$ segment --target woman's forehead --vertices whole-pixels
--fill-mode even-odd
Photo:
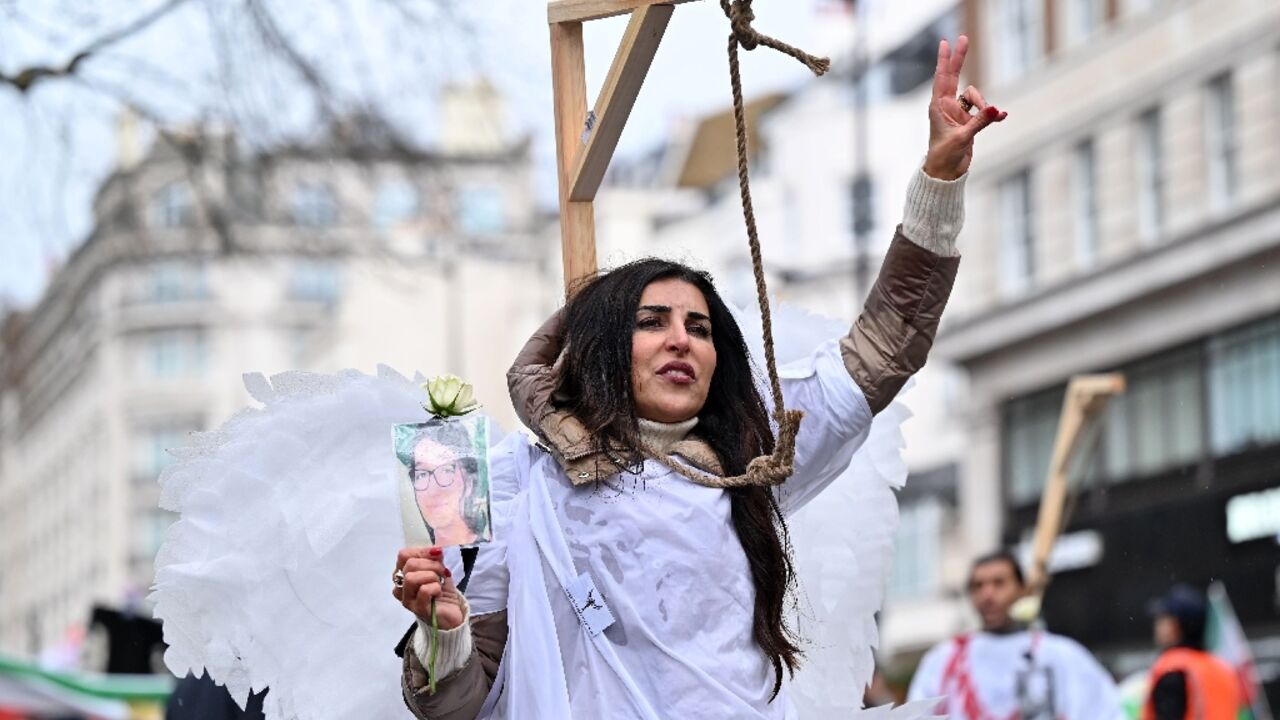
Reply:
[[[417,443],[414,449],[414,464],[428,464],[435,465],[457,460],[460,454],[451,447],[439,443],[429,438],[424,438]]]
[[[640,305],[668,307],[675,311],[686,313],[691,311],[709,315],[709,307],[706,299],[701,290],[687,281],[672,278],[655,281],[646,286],[641,296]]]

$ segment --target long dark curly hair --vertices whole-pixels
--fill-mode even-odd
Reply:
[[[602,449],[619,458],[621,468],[642,460],[640,432],[631,385],[632,337],[642,293],[652,282],[671,279],[687,282],[700,290],[708,305],[717,360],[706,403],[698,414],[697,432],[717,454],[727,475],[742,474],[752,458],[772,452],[774,441],[765,404],[759,394],[743,334],[707,273],[663,259],[642,259],[595,276],[581,283],[564,309],[564,344],[572,351],[565,353],[558,390],[559,406],[568,410],[590,430]],[[775,669],[774,698],[782,685],[784,669],[794,674],[801,655],[796,635],[785,619],[787,591],[795,577],[786,524],[772,491],[763,487],[730,488],[732,523],[748,560],[755,592],[752,635]],[[610,447],[622,447],[620,454]]]

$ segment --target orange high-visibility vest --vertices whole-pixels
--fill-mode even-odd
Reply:
[[[1240,681],[1233,669],[1225,662],[1206,652],[1185,648],[1172,648],[1161,654],[1152,669],[1150,679],[1150,687],[1153,691],[1158,680],[1167,673],[1181,671],[1186,678],[1187,712],[1184,720],[1236,720],[1242,705]],[[1154,706],[1150,694],[1143,708],[1143,720],[1154,720]]]

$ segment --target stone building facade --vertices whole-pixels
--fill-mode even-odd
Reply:
[[[5,317],[0,372],[0,651],[29,656],[56,644],[87,622],[90,605],[137,606],[151,584],[153,557],[172,518],[158,507],[157,473],[190,431],[211,429],[250,402],[240,375],[296,369],[330,372],[349,367],[372,373],[381,362],[405,374],[454,372],[475,382],[479,399],[510,429],[516,425],[505,391],[505,364],[560,298],[557,256],[543,248],[546,220],[535,207],[530,141],[469,120],[429,151],[409,148],[367,122],[354,121],[307,146],[248,150],[231,135],[168,133],[137,158],[121,153],[122,166],[104,182],[94,203],[94,231],[59,270],[35,307]],[[496,118],[501,100],[484,86],[444,97],[445,118]]]

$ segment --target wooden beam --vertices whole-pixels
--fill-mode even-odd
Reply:
[[[634,10],[595,105],[593,127],[584,135],[587,144],[578,151],[573,171],[570,176],[571,200],[577,202],[592,201],[595,197],[674,9],[673,5],[651,5]]]
[[[550,24],[551,52],[562,241],[562,258],[566,291],[570,289],[576,281],[596,271],[594,210],[592,201],[576,202],[570,199],[570,173],[575,165],[586,116],[586,83],[582,25],[579,21]]]
[[[1120,374],[1076,376],[1072,378],[1065,395],[1048,476],[1039,511],[1033,542],[1032,559],[1027,586],[1033,594],[1042,594],[1049,581],[1047,569],[1052,548],[1061,530],[1068,488],[1068,469],[1086,429],[1090,423],[1096,422],[1112,396],[1123,393],[1125,389],[1125,377]]]
[[[585,22],[625,14],[642,7],[646,7],[658,4],[680,4],[694,0],[552,0],[548,4],[548,22],[552,24],[571,22]]]

